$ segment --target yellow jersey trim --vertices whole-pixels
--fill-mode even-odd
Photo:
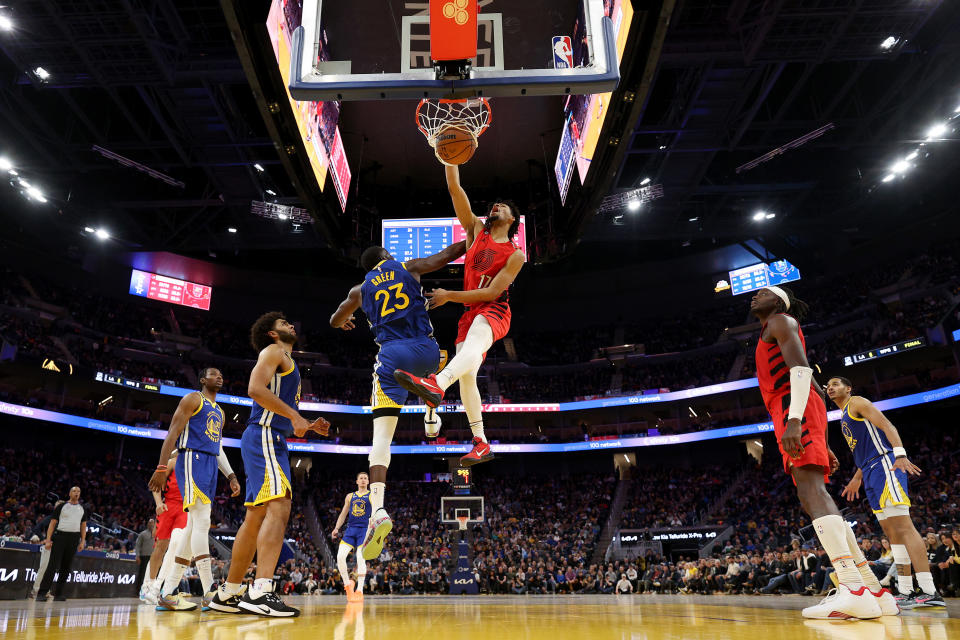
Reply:
[[[287,371],[279,374],[282,378],[283,377],[293,372],[296,367],[296,365],[292,358],[292,356],[289,356],[291,360],[292,364],[291,368]]]
[[[854,420],[860,421],[862,422],[866,420],[865,418],[861,417],[860,418],[853,416],[848,410],[847,413],[848,417]],[[847,410],[848,406],[852,400],[852,396],[844,405],[841,409],[841,411]]]
[[[202,409],[204,405],[204,402],[205,398],[202,393],[198,392],[197,392],[201,399],[201,401],[197,409],[192,413],[190,417],[192,417],[198,414]]]

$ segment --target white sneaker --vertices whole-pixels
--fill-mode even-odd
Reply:
[[[141,599],[145,602],[152,605],[157,605],[159,600],[160,594],[160,586],[155,582],[147,591]]]
[[[873,593],[881,609],[883,616],[895,616],[900,614],[900,609],[896,599],[888,589],[884,588],[878,593]]]
[[[821,619],[870,619],[879,617],[883,614],[877,597],[863,585],[856,591],[852,591],[845,585],[841,583],[838,588],[832,589],[819,604],[803,609],[802,614],[804,618]]]
[[[365,560],[373,560],[379,556],[383,548],[386,537],[392,529],[393,523],[386,511],[381,507],[370,519],[366,536],[359,550]]]
[[[435,409],[427,407],[427,411],[424,415],[424,422],[425,436],[428,438],[436,438],[439,434],[442,424],[441,418]]]

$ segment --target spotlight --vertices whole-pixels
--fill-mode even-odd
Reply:
[[[917,150],[913,150],[905,159],[906,161],[910,161],[918,157],[919,151]]]
[[[95,231],[95,229],[91,227],[85,225],[84,230],[87,233],[94,233]]]
[[[881,49],[885,50],[889,50],[899,42],[899,39],[893,36],[888,36],[880,45]]]
[[[258,163],[256,163],[252,166],[259,172],[264,172],[264,167]]]
[[[96,229],[95,233],[96,237],[102,240],[106,240],[110,238],[110,234],[107,230],[100,228],[101,229]]]
[[[650,183],[651,181],[652,180],[648,177],[646,177],[640,182],[640,186],[644,186]]]
[[[757,211],[753,216],[753,220],[756,221],[761,221],[765,219],[767,214],[763,211]]]
[[[35,75],[42,81],[45,81],[49,79],[51,74],[46,70],[42,67],[38,66],[34,71]]]
[[[29,197],[43,203],[47,202],[47,200],[39,189],[32,186],[28,188],[27,187],[26,192]]]
[[[237,229],[236,228],[230,227],[229,229],[228,227],[228,232],[231,233],[237,233]]]
[[[772,219],[776,217],[776,214],[774,213],[767,213],[765,216],[766,219]]]
[[[688,220],[688,222],[695,222],[699,220],[699,217],[690,217]]]
[[[890,171],[893,173],[902,174],[910,169],[910,165],[908,161],[904,160],[900,160],[890,167]]]
[[[641,200],[630,200],[627,205],[627,209],[630,211],[636,211],[640,209],[641,205]]]
[[[13,22],[9,17],[5,16],[0,16],[0,30],[9,31],[13,29]]]
[[[288,215],[284,213],[278,213],[278,219],[282,220],[286,220],[288,219]]]
[[[266,193],[270,195],[275,196],[277,195],[276,192],[270,189],[266,189],[265,192]]]
[[[667,148],[666,145],[660,145],[659,148],[661,150],[665,150]]]
[[[927,140],[939,139],[947,132],[948,128],[946,124],[942,123],[938,123],[930,128],[927,133]]]
[[[0,170],[5,171],[9,171],[13,169],[13,165],[9,159],[5,157],[0,157]]]
[[[896,177],[895,174],[892,173],[885,175],[881,182],[887,183],[891,181]]]

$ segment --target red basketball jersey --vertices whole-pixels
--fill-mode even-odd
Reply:
[[[474,290],[487,287],[505,265],[510,257],[518,248],[514,242],[510,241],[503,243],[494,242],[489,231],[483,229],[467,251],[465,257],[464,284],[464,291]],[[509,303],[509,288],[495,302]]]
[[[182,503],[183,499],[178,486],[175,473],[171,471],[168,477],[163,497],[165,503],[177,502]]]
[[[757,375],[759,386],[765,405],[770,409],[772,400],[781,396],[789,391],[790,373],[783,357],[778,343],[767,343],[763,341],[762,336],[766,323],[764,323],[755,353]],[[802,330],[798,325],[799,336],[805,352],[806,351],[805,340]]]

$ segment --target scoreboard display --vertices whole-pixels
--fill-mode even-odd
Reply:
[[[211,301],[212,291],[212,286],[192,283],[169,277],[134,269],[132,273],[129,290],[129,294],[169,303],[205,310],[209,310]]]
[[[783,283],[800,280],[800,271],[787,260],[781,260],[769,264],[765,263],[758,263],[729,272],[729,283],[733,296],[770,286],[775,286]]]
[[[424,258],[439,252],[449,245],[466,239],[466,233],[457,218],[416,218],[414,219],[386,219],[382,221],[382,246],[399,261],[403,262],[414,259]],[[513,240],[527,257],[525,216],[521,216],[518,230]],[[464,257],[461,257],[450,264],[464,264]]]

